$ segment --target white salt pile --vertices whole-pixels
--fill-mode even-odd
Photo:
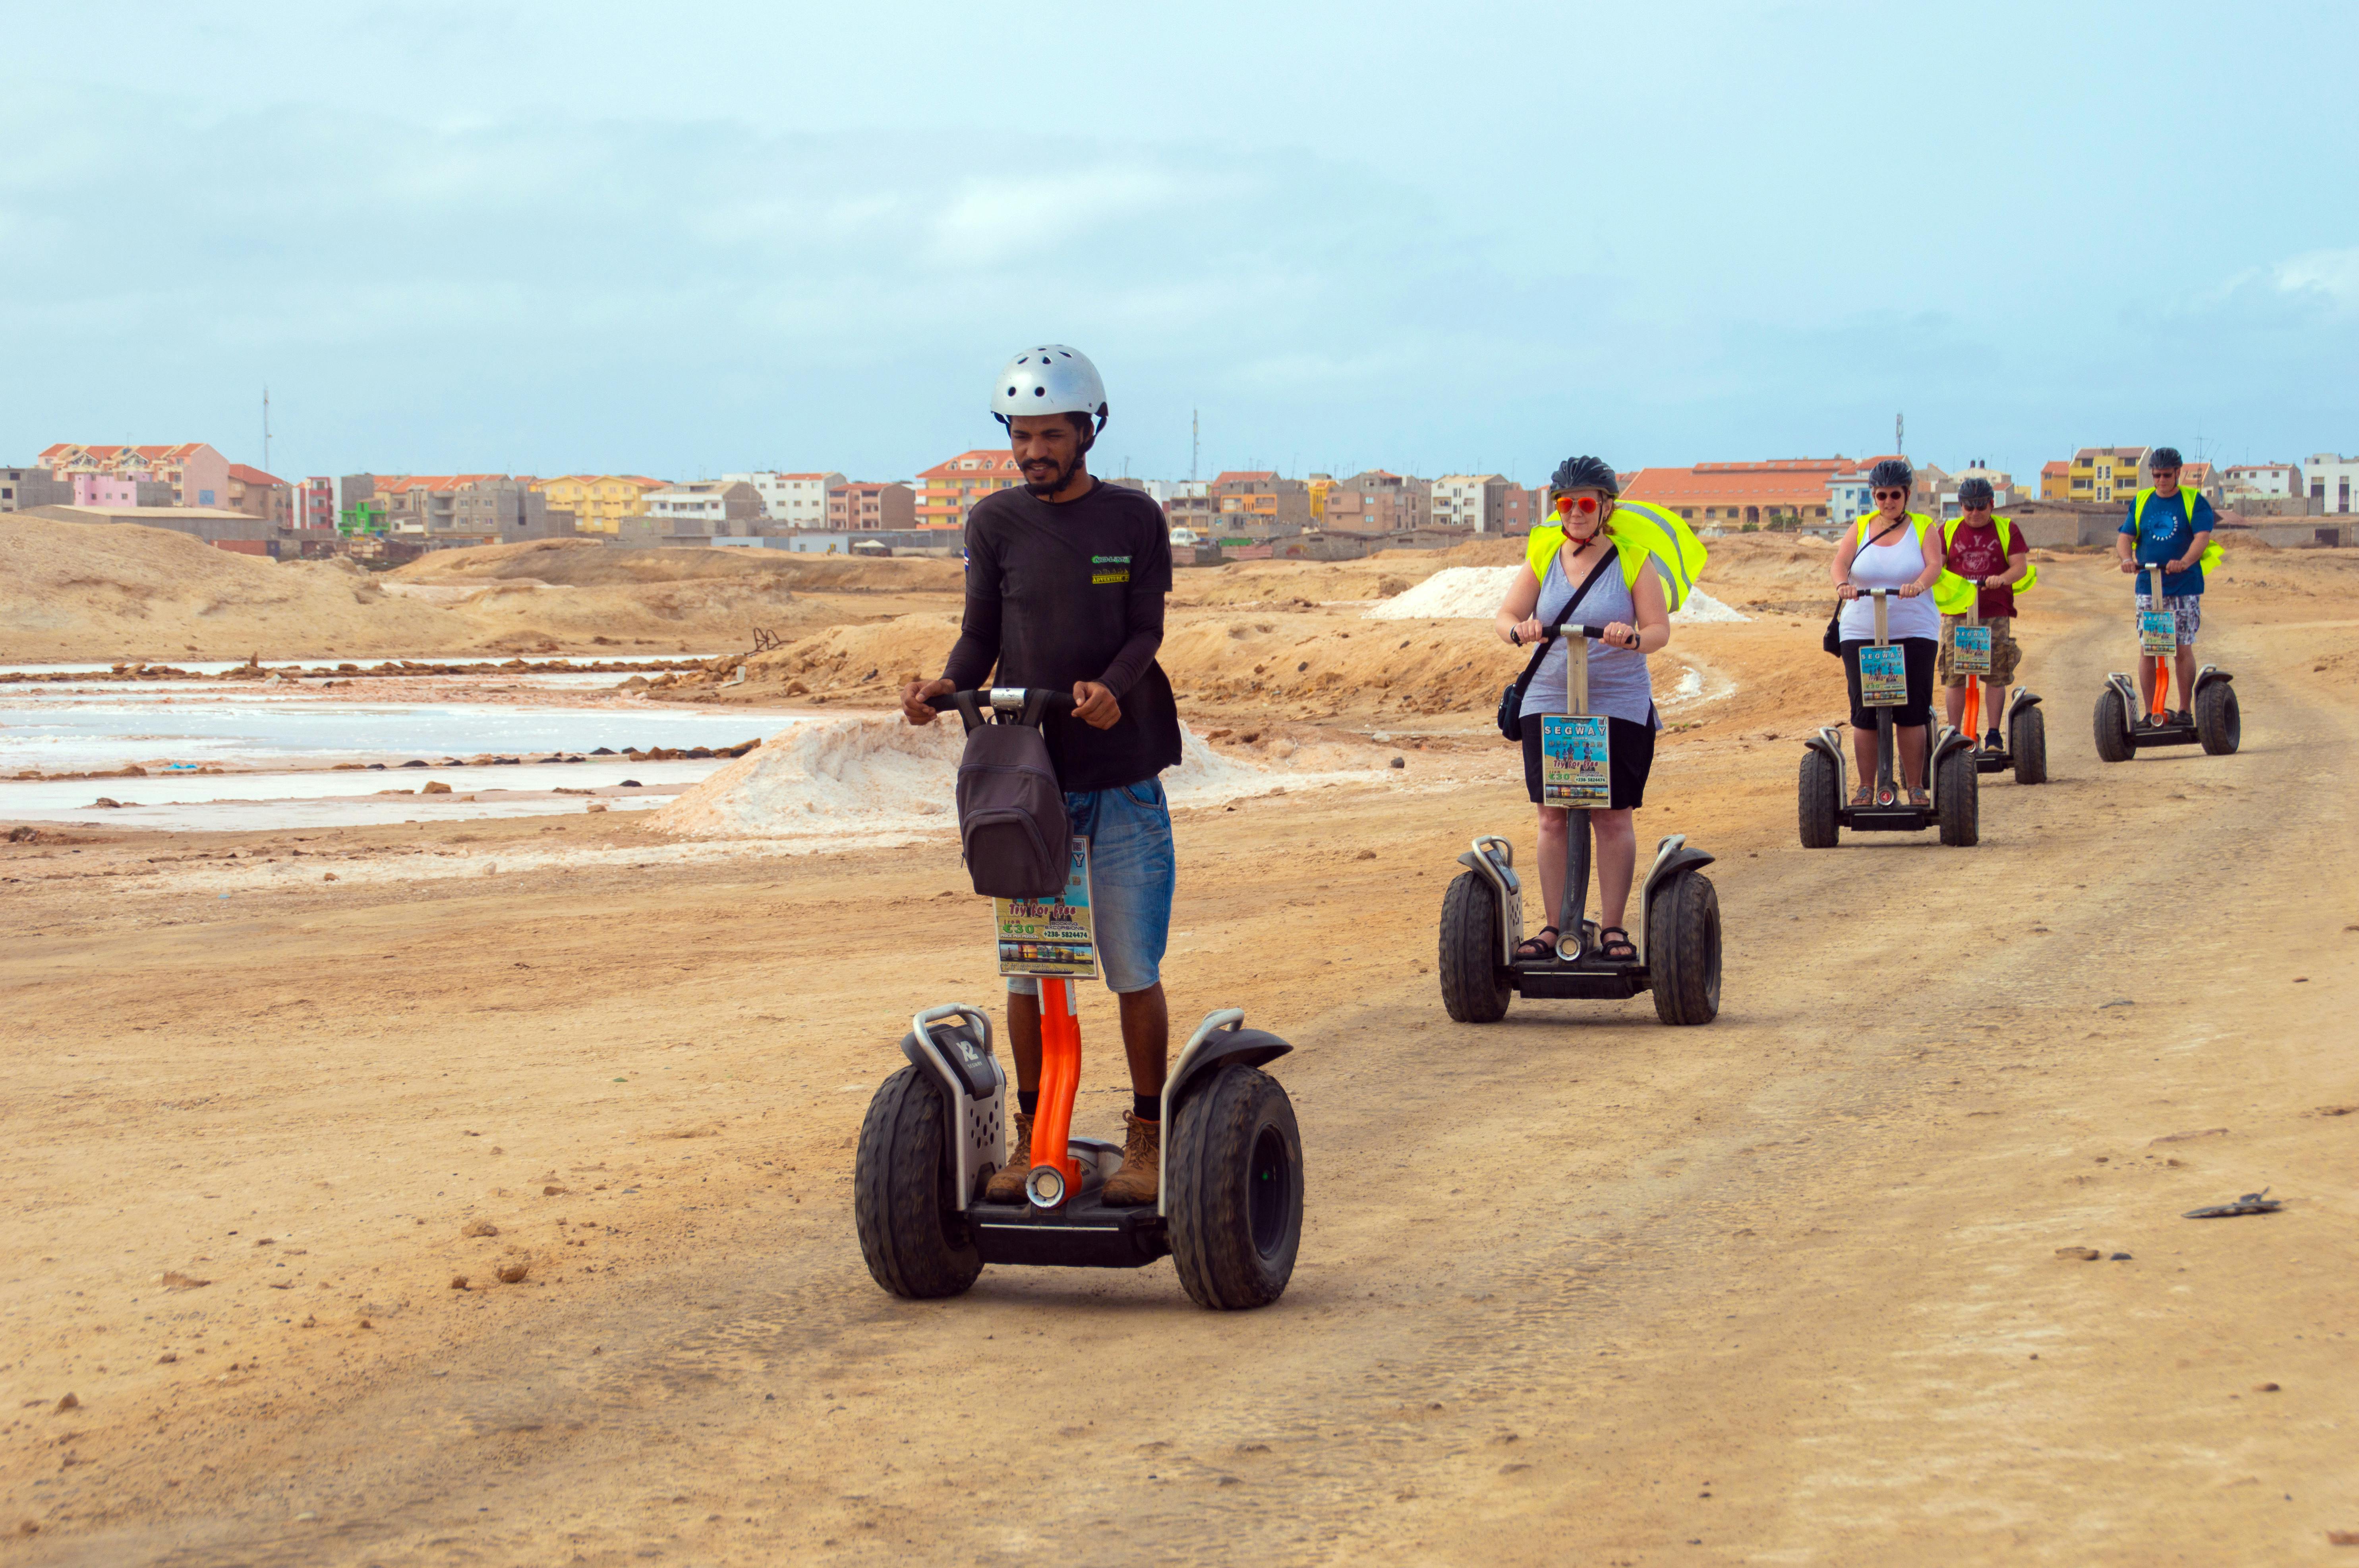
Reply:
[[[1447,568],[1366,611],[1364,618],[1385,620],[1426,619],[1480,619],[1493,617],[1521,567]],[[1680,624],[1745,622],[1751,619],[1698,589],[1670,619]]]
[[[955,827],[954,784],[964,735],[952,715],[927,728],[910,727],[896,714],[799,722],[708,777],[647,817],[650,827],[685,838],[829,838],[845,848],[894,843]],[[1216,805],[1283,787],[1386,775],[1373,766],[1332,771],[1273,770],[1217,752],[1182,726],[1182,762],[1161,775],[1173,806]]]

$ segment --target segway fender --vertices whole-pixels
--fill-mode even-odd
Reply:
[[[1669,888],[1679,875],[1714,862],[1716,856],[1687,845],[1684,835],[1670,835],[1660,840],[1657,857],[1647,873],[1642,889],[1640,925],[1636,946],[1639,948],[1641,964],[1648,961],[1646,948],[1647,934],[1651,931],[1651,906],[1659,892]]]
[[[2214,681],[2233,682],[2232,673],[2221,669],[2215,665],[2206,665],[2200,669],[2195,679],[2193,691],[2189,699],[2189,711],[2192,712],[2192,698],[2194,694],[2200,694],[2205,687]]]
[[[1823,727],[1804,741],[1806,749],[1821,752],[1829,757],[1836,769],[1838,813],[1850,795],[1847,759],[1840,733],[1835,727]]]
[[[2019,687],[2010,692],[2010,696],[2001,717],[2000,727],[2004,730],[2018,712],[2039,705],[2042,699],[2036,694]]]
[[[906,1058],[941,1083],[949,1121],[945,1141],[953,1157],[957,1208],[964,1211],[984,1163],[996,1167],[1004,1159],[1006,1075],[992,1052],[991,1020],[982,1009],[972,1004],[947,1004],[919,1012],[899,1044]]]
[[[1483,835],[1473,840],[1473,849],[1458,857],[1459,862],[1486,878],[1492,884],[1501,910],[1501,965],[1511,965],[1522,938],[1520,878],[1512,867],[1513,847],[1511,841],[1495,835]]]
[[[1243,1029],[1243,1010],[1224,1009],[1209,1012],[1187,1043],[1168,1076],[1161,1100],[1162,1125],[1168,1132],[1188,1095],[1208,1083],[1214,1070],[1232,1062],[1256,1067],[1291,1052],[1292,1046],[1281,1038],[1264,1031]],[[1161,1141],[1158,1162],[1158,1213],[1168,1213],[1169,1137]]]

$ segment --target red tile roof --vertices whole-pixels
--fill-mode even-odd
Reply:
[[[2070,463],[2061,460],[2045,463],[2040,471],[2043,478],[2069,476]]]
[[[1825,504],[1829,481],[1851,468],[1846,459],[1821,460],[1799,460],[1771,462],[1701,464],[1691,468],[1647,468],[1623,488],[1625,497],[1672,507],[1734,504],[1791,506]]]
[[[962,473],[977,473],[1020,477],[1021,469],[1010,451],[999,449],[978,449],[969,450],[920,471],[917,477],[920,479],[955,477]],[[962,464],[971,461],[975,465],[971,469],[961,468]]]
[[[1214,488],[1232,483],[1257,483],[1266,481],[1276,478],[1275,470],[1230,470],[1220,473],[1212,481]]]
[[[244,464],[231,464],[227,471],[230,478],[250,485],[256,485],[281,486],[287,482],[261,470]]]

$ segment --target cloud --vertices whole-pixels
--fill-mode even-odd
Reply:
[[[2310,297],[2344,313],[2359,308],[2359,248],[2311,251],[2279,263],[2274,270],[2275,287],[2285,294]]]

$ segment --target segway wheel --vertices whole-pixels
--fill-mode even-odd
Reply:
[[[1940,842],[1951,847],[1973,847],[1979,842],[1979,774],[1970,748],[1960,747],[1943,757],[1939,765],[1938,811]]]
[[[2044,719],[2040,708],[2027,707],[2019,710],[2009,727],[2009,749],[2014,758],[2014,774],[2017,784],[2027,785],[2045,783],[2048,778]]]
[[[1706,1024],[1715,1019],[1721,997],[1722,931],[1716,892],[1711,881],[1697,871],[1678,874],[1653,900],[1648,909],[1647,968],[1658,1020],[1668,1025]]]
[[[2222,679],[2206,683],[2197,696],[2194,716],[2198,738],[2203,751],[2212,755],[2232,754],[2238,750],[2241,739],[2241,724],[2239,705],[2232,685]]]
[[[1215,1068],[1212,1081],[1188,1096],[1178,1111],[1168,1156],[1166,1205],[1174,1267],[1186,1292],[1199,1305],[1214,1310],[1242,1310],[1271,1304],[1285,1292],[1297,1257],[1303,1214],[1303,1168],[1299,1131],[1289,1098],[1275,1078],[1241,1063]]]
[[[1485,877],[1468,870],[1453,880],[1445,895],[1440,930],[1438,965],[1442,999],[1449,1017],[1455,1022],[1484,1023],[1499,1021],[1507,1011],[1513,989],[1500,964],[1503,938],[1498,894]]]
[[[2127,708],[2118,689],[2109,684],[2098,698],[2093,722],[2095,750],[2101,760],[2109,762],[2127,762],[2135,755],[2135,748],[2131,741]]]
[[[864,1260],[876,1282],[890,1294],[911,1299],[935,1299],[961,1294],[973,1283],[983,1267],[971,1234],[955,1203],[953,1167],[945,1146],[946,1119],[940,1086],[913,1064],[890,1076],[873,1097],[859,1137],[853,1179],[855,1227]]]
[[[1800,846],[1810,849],[1834,848],[1838,841],[1838,813],[1840,802],[1840,783],[1835,762],[1815,747],[1805,749],[1798,782],[1798,808]]]

